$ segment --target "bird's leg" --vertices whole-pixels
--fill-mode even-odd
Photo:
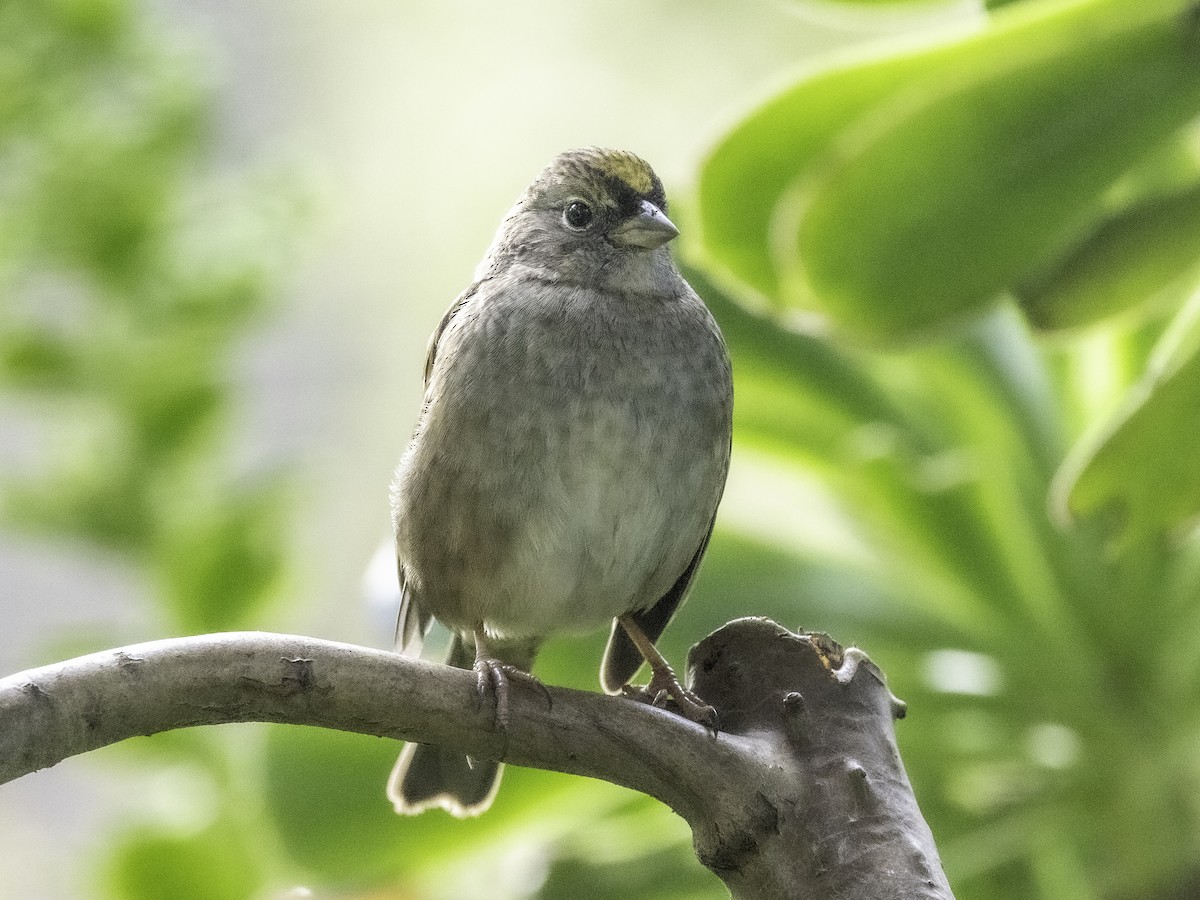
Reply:
[[[516,666],[499,659],[489,646],[490,641],[481,623],[474,628],[476,656],[473,668],[477,675],[479,694],[485,698],[490,693],[495,699],[495,728],[504,733],[508,725],[509,697],[509,679],[522,680],[538,688],[546,698],[547,706],[551,706],[551,698],[548,690],[542,682],[530,673]]]
[[[644,690],[654,706],[663,707],[667,697],[673,698],[682,715],[715,731],[717,718],[715,709],[681,684],[672,668],[655,645],[630,615],[618,616],[618,621],[652,670],[651,682]]]

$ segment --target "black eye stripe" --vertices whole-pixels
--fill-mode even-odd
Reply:
[[[652,174],[648,177],[649,187],[646,191],[638,191],[625,179],[611,172],[605,172],[594,166],[582,166],[568,176],[549,185],[545,191],[539,191],[532,198],[537,205],[557,212],[564,224],[576,230],[583,230],[594,225],[597,219],[602,218],[607,222],[617,222],[638,214],[642,203],[648,201],[667,215],[667,200],[660,180]],[[586,206],[592,215],[587,222],[572,212],[572,220],[568,220],[567,209],[578,203]]]
[[[647,200],[655,205],[665,214],[667,213],[667,202],[663,188],[656,176],[651,191],[645,194],[639,193],[623,180],[614,176],[603,176],[607,190],[616,202],[619,216],[623,218],[638,213],[642,200]]]

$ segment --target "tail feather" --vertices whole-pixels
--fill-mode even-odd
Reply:
[[[433,808],[440,808],[459,818],[477,816],[490,807],[498,789],[503,768],[502,763],[486,760],[473,760],[465,755],[430,745],[410,743],[406,745],[393,769],[387,785],[387,795],[398,814],[414,815]],[[466,647],[461,636],[456,634],[451,641],[447,663],[460,668],[471,668],[474,662],[473,652]]]
[[[413,815],[432,808],[440,808],[457,817],[464,818],[478,815],[490,807],[497,792],[503,767],[501,763],[485,760],[472,760],[467,756],[433,746],[409,743],[404,748],[388,782],[387,794],[397,813]]]

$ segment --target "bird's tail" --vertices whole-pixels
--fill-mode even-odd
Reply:
[[[398,813],[412,815],[433,808],[441,808],[457,817],[470,817],[482,813],[491,805],[498,788],[503,767],[501,763],[487,760],[474,760],[465,755],[429,745],[409,743],[404,748],[392,771],[387,787],[387,795]],[[472,651],[465,646],[461,635],[455,634],[451,641],[447,663],[460,668],[471,669],[475,660]]]

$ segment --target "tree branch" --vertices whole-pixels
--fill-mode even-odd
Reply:
[[[765,619],[743,619],[726,626],[692,649],[693,688],[717,708],[723,726],[718,736],[672,712],[622,698],[551,687],[549,706],[543,693],[514,679],[507,732],[494,731],[492,707],[479,699],[474,673],[356,646],[290,635],[232,633],[159,641],[103,652],[0,679],[0,783],[122,739],[183,727],[251,721],[303,724],[433,744],[508,763],[600,778],[654,796],[679,813],[692,827],[698,857],[741,898],[840,896],[860,900],[951,898],[928,830],[918,811],[891,736],[893,701],[878,671],[859,652],[788,632]]]

